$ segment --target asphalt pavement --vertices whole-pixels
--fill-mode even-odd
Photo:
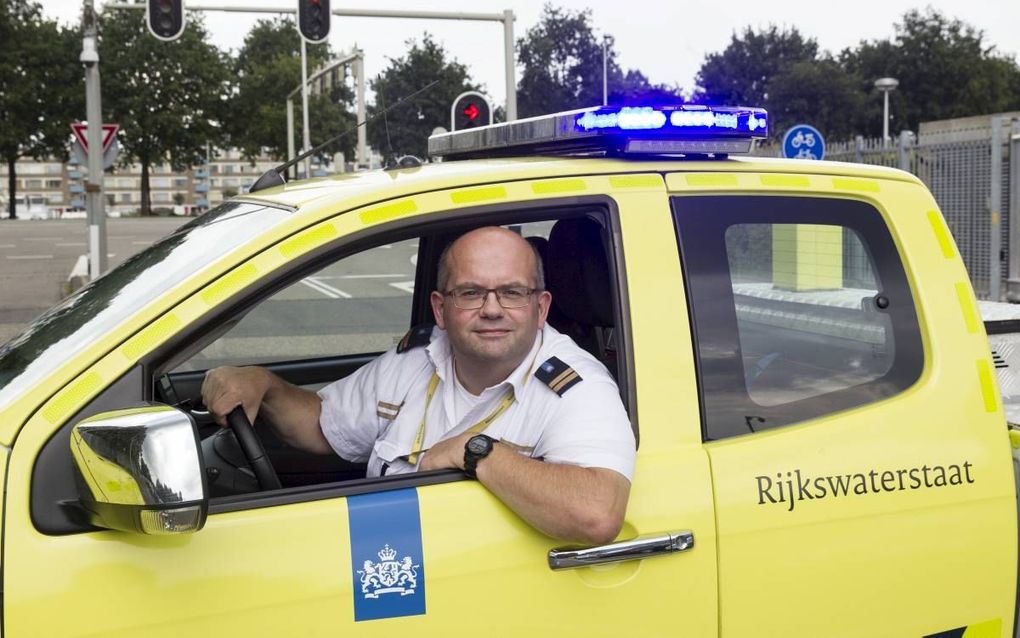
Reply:
[[[60,301],[68,292],[67,286],[69,274],[80,256],[87,253],[87,226],[85,220],[18,220],[0,219],[0,344],[15,336],[34,318]],[[188,221],[188,217],[111,219],[107,219],[108,266],[113,267]]]

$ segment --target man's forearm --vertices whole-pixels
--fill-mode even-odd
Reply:
[[[262,411],[278,435],[289,445],[312,453],[325,454],[331,453],[332,449],[322,433],[319,423],[321,411],[321,400],[317,394],[291,384],[265,370],[267,387],[262,403]]]
[[[508,506],[529,523],[549,536],[592,544],[604,544],[613,540],[621,528],[631,485],[625,477],[611,470],[542,462],[521,455],[504,445],[496,444],[492,453],[478,464],[476,473],[479,480]]]

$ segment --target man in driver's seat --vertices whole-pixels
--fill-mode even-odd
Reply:
[[[203,401],[221,424],[235,407],[242,406],[252,422],[260,411],[286,443],[313,453],[335,453],[348,460],[368,463],[368,476],[447,468],[465,469],[532,526],[553,537],[596,544],[611,541],[621,529],[634,469],[635,439],[615,383],[602,364],[567,337],[545,323],[552,297],[544,288],[541,261],[527,240],[500,227],[486,227],[467,233],[451,244],[440,259],[437,291],[430,293],[436,328],[412,330],[396,348],[316,393],[292,385],[260,367],[218,368],[208,372],[202,388]]]

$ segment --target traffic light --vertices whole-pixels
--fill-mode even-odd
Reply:
[[[298,28],[301,35],[308,43],[319,43],[327,38],[330,28],[330,5],[329,0],[298,0]]]
[[[464,129],[490,125],[492,121],[492,109],[488,99],[482,94],[473,90],[460,94],[454,101],[451,111],[451,130],[455,131]]]
[[[147,0],[147,25],[151,33],[159,39],[167,41],[177,39],[183,31],[185,24],[185,19],[183,7],[183,0]]]

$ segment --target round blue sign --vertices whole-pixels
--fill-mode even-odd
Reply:
[[[786,133],[783,140],[783,155],[787,158],[821,160],[825,158],[825,141],[820,132],[812,126],[805,124],[797,124],[789,129]]]

